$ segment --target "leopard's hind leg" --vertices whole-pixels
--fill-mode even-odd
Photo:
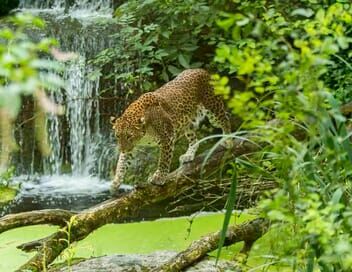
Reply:
[[[227,135],[231,133],[231,126],[229,117],[225,109],[224,103],[219,96],[215,96],[213,93],[213,89],[209,88],[206,92],[207,95],[204,97],[203,101],[202,101],[205,108],[205,112],[210,122],[214,127],[218,127],[222,129],[223,133],[223,134]],[[226,140],[225,142],[224,140],[224,145],[228,148],[232,147],[232,141],[230,140]]]
[[[193,126],[190,126],[185,132],[185,136],[187,139],[189,143],[189,144],[188,148],[185,154],[181,155],[179,159],[181,165],[182,164],[195,160],[194,159],[194,158],[199,146],[196,134]]]

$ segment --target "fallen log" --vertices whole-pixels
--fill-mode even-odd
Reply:
[[[57,226],[65,227],[70,218],[77,213],[64,210],[56,209],[49,210],[45,210],[26,212],[15,214],[6,215],[0,219],[0,233],[1,233],[14,228],[31,225],[44,224],[59,225]]]
[[[208,253],[214,250],[218,247],[220,236],[220,232],[216,232],[207,235],[198,240],[194,241],[187,249],[181,252],[159,267],[151,271],[153,272],[174,272],[181,271],[204,258]],[[227,246],[241,241],[245,242],[243,247],[240,253],[247,253],[250,249],[253,243],[267,232],[270,224],[269,220],[263,218],[259,218],[249,222],[238,225],[231,226],[228,228],[224,245]]]
[[[216,149],[206,162],[204,162],[205,155],[198,156],[193,162],[184,165],[168,175],[164,186],[157,186],[149,184],[144,187],[140,187],[134,190],[130,193],[118,199],[107,201],[99,205],[83,211],[75,216],[70,225],[70,243],[84,239],[89,234],[96,229],[106,224],[124,222],[125,219],[137,214],[140,209],[173,196],[196,183],[196,179],[208,172],[213,172],[224,159],[232,159],[236,156],[251,153],[257,151],[261,147],[243,139],[236,139],[234,146],[231,150],[227,150],[220,146]],[[39,248],[37,254],[21,267],[17,271],[41,271],[58,257],[62,251],[68,247],[68,243],[67,226],[43,240],[46,241]]]
[[[198,180],[197,186],[193,185],[189,187],[184,191],[180,192],[175,196],[170,199],[164,200],[155,204],[151,205],[153,212],[146,216],[146,208],[140,210],[141,214],[143,214],[143,220],[161,218],[167,216],[171,217],[176,216],[189,215],[201,211],[213,211],[222,210],[227,199],[231,180],[223,179],[220,184],[218,181],[210,180]],[[257,198],[264,192],[277,187],[276,183],[270,180],[256,181],[245,177],[240,179],[237,189],[237,202],[235,205],[234,209],[244,209],[253,206]],[[49,240],[51,236],[45,238],[25,243],[16,247],[26,252],[30,252],[37,249],[45,242]],[[138,214],[131,214],[129,217],[124,219],[123,222],[134,222],[140,220],[140,215]],[[26,213],[29,220],[31,216],[31,211]],[[197,187],[200,185],[204,186],[203,190]],[[208,195],[210,191],[214,194],[212,196]],[[16,214],[10,216],[16,217]]]

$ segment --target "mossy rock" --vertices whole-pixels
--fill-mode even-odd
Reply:
[[[0,186],[0,209],[8,204],[16,197],[18,190],[14,188],[5,186]]]

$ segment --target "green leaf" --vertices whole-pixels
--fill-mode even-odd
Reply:
[[[235,18],[233,17],[231,17],[226,19],[220,20],[217,21],[218,26],[222,28],[226,31],[228,31],[230,27],[232,27],[233,26],[235,22]]]
[[[202,62],[193,62],[195,63],[191,63],[190,67],[193,68],[199,68],[203,66],[205,64]]]
[[[168,65],[168,69],[171,74],[175,76],[179,74],[181,71],[180,69],[172,65]]]
[[[309,254],[307,258],[307,267],[306,272],[312,272],[314,271],[314,267],[315,255],[314,251],[311,247],[309,250]]]
[[[199,48],[199,46],[195,45],[186,45],[182,47],[182,50],[189,52],[193,52]]]
[[[190,56],[181,54],[179,54],[178,57],[179,62],[183,67],[187,69],[190,68],[189,61],[190,63]]]
[[[161,32],[161,34],[164,38],[169,39],[169,38],[171,34],[172,33],[168,30],[165,30]]]
[[[319,9],[317,13],[316,14],[316,19],[322,23],[323,23],[323,22],[325,19],[325,13],[324,9]]]
[[[241,37],[241,28],[239,26],[235,26],[232,30],[232,39],[235,40],[235,41],[240,39]]]
[[[338,188],[334,193],[331,199],[331,202],[334,204],[338,204],[340,201],[343,194],[343,190],[340,188]]]
[[[162,72],[161,77],[162,75],[162,79],[166,82],[170,81],[169,80],[169,77],[165,69],[163,69]]]
[[[295,9],[291,14],[293,16],[297,15],[309,18],[310,17],[314,14],[313,10],[309,8],[306,9],[302,8],[297,8],[299,9]]]

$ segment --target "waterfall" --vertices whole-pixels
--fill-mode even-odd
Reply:
[[[92,12],[96,12],[104,14],[111,14],[112,10],[112,0],[79,0],[75,1],[71,0],[20,0],[19,5],[20,9],[28,9],[51,10],[59,10],[71,13],[75,11],[78,12],[84,12],[88,11]]]
[[[99,113],[100,107],[99,97],[100,83],[99,78],[90,80],[89,75],[95,68],[87,61],[93,56],[110,45],[109,35],[115,31],[112,19],[97,23],[95,18],[112,18],[112,5],[111,0],[100,0],[96,1],[82,0],[76,1],[67,8],[68,2],[73,2],[72,0],[49,0],[45,1],[35,0],[21,0],[20,7],[27,12],[31,12],[44,18],[47,24],[45,36],[54,37],[58,40],[60,50],[68,52],[75,52],[78,57],[66,65],[63,77],[66,83],[65,89],[52,92],[50,97],[56,102],[65,106],[65,116],[49,116],[47,123],[48,133],[52,151],[50,156],[43,161],[44,175],[59,175],[70,172],[74,176],[100,176],[102,171],[106,171],[106,167],[102,166],[101,154],[110,154],[106,149],[106,135],[102,132]]]

